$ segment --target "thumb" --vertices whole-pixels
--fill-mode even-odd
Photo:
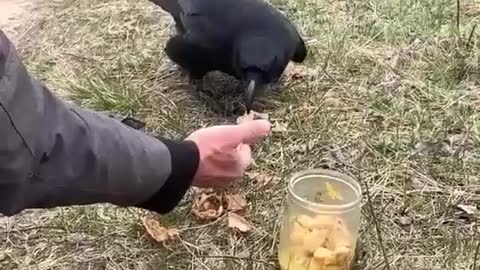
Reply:
[[[236,147],[240,144],[250,144],[254,142],[258,139],[266,137],[270,134],[271,124],[268,120],[253,120],[255,121],[250,121],[243,123],[239,125],[233,125],[229,127],[228,136],[226,139],[226,142],[228,146]]]

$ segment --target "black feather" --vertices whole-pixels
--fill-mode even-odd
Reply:
[[[236,78],[247,85],[249,80],[255,80],[255,87],[252,99],[257,91],[281,76],[289,61],[303,62],[307,56],[307,48],[304,41],[293,24],[278,10],[261,0],[151,0],[172,15],[176,22],[178,28],[184,29],[169,40],[165,50],[167,55],[196,79],[200,79],[207,73],[211,71],[221,71]],[[247,111],[252,103],[247,101]]]

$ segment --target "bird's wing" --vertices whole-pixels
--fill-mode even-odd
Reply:
[[[304,61],[307,55],[307,48],[304,40],[300,34],[297,28],[290,19],[283,14],[277,10],[275,10],[275,15],[284,25],[288,32],[288,40],[292,47],[293,51],[292,60],[295,62],[300,63]]]
[[[181,20],[185,27],[187,33],[186,36],[191,42],[207,47],[214,47],[223,46],[232,41],[234,36],[239,33],[236,29],[239,22],[241,22],[238,16],[240,11],[235,7],[242,1],[234,0],[177,0],[182,10],[181,16]]]

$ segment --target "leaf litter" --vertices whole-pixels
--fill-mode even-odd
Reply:
[[[195,195],[192,211],[197,220],[202,221],[211,221],[216,219],[220,217],[224,212],[223,202],[222,197],[215,193],[202,193],[200,192]]]
[[[209,190],[196,189],[194,192],[194,203],[192,209],[194,215],[198,221],[212,221],[217,220],[226,214],[227,227],[235,229],[245,233],[250,231],[254,228],[248,220],[244,217],[245,216],[248,203],[244,193],[220,193]]]
[[[232,212],[239,211],[243,211],[245,210],[247,205],[247,201],[244,194],[228,194],[224,196],[227,205],[226,208],[229,211],[234,211]]]
[[[235,229],[241,232],[245,233],[250,231],[254,228],[253,227],[245,218],[235,213],[231,212],[227,214],[227,226],[230,228]]]
[[[156,242],[164,245],[164,246],[168,243],[178,238],[179,234],[179,230],[175,228],[167,228],[160,225],[159,221],[158,221],[152,216],[148,215],[144,217],[143,216],[142,221],[143,225],[147,233],[150,237],[152,239]]]
[[[260,188],[264,187],[270,184],[270,183],[274,183],[278,182],[282,179],[281,178],[277,176],[267,172],[262,172],[248,171],[250,172],[246,172],[246,176],[251,180]]]

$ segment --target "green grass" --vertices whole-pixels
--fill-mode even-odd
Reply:
[[[477,0],[461,1],[460,20],[458,29],[456,2],[447,0],[293,1],[274,0],[273,4],[282,9],[294,21],[308,41],[310,53],[307,63],[310,73],[298,82],[280,86],[280,91],[263,96],[255,109],[269,114],[272,121],[288,125],[288,131],[275,133],[256,149],[256,165],[253,170],[274,172],[283,178],[293,171],[317,167],[335,169],[358,177],[369,191],[364,197],[358,269],[467,269],[480,268],[478,215],[464,218],[456,204],[480,205],[480,118],[480,28],[469,42],[469,37],[474,25],[480,23],[480,4]],[[163,44],[172,31],[171,19],[146,1],[108,0],[68,0],[54,5],[52,13],[40,23],[36,22],[18,46],[29,68],[49,86],[84,106],[103,111],[113,111],[122,115],[137,115],[147,122],[150,132],[171,137],[184,136],[198,127],[234,121],[235,115],[220,115],[212,111],[211,100],[217,100],[217,108],[238,109],[238,98],[227,95],[222,81],[200,99],[189,93],[186,79],[172,69],[163,52]],[[173,213],[159,219],[181,229],[182,241],[169,250],[153,245],[144,235],[140,221],[141,211],[110,206],[93,206],[29,211],[0,226],[0,269],[275,269],[279,225],[285,192],[285,181],[259,191],[246,180],[242,185],[249,200],[249,218],[256,227],[254,232],[243,236],[227,230],[222,221],[201,226],[189,215],[191,206],[189,196]],[[412,219],[412,225],[401,225],[399,219],[406,215]]]

